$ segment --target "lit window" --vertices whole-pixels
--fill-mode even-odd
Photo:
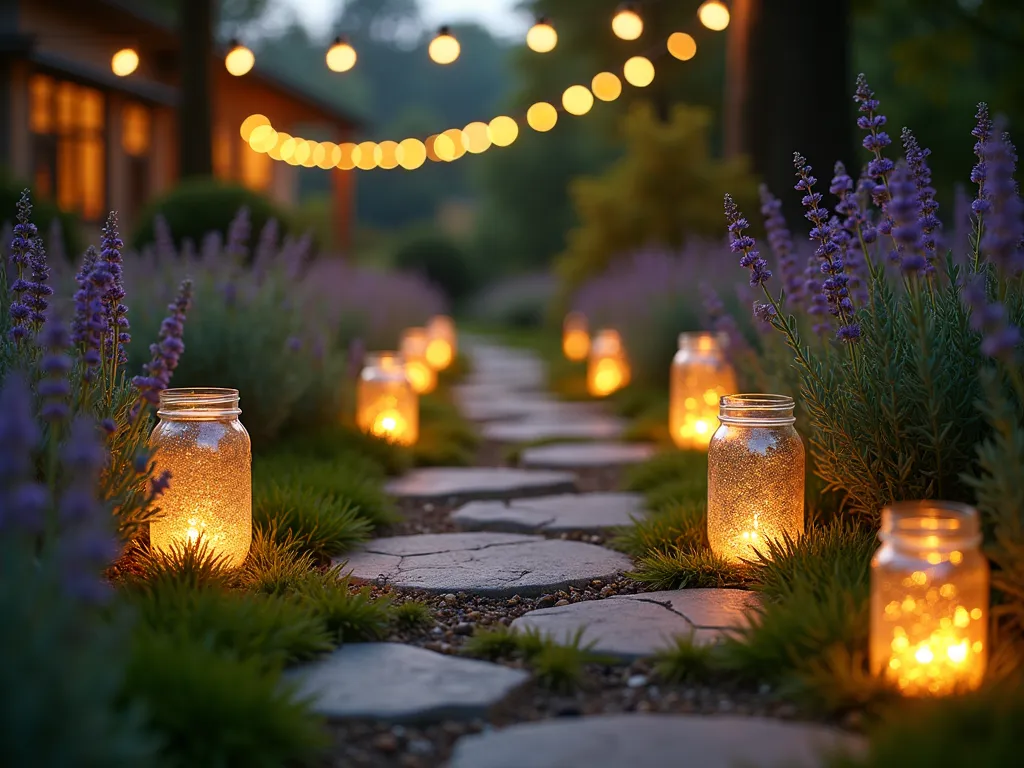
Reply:
[[[125,153],[133,157],[143,156],[149,152],[151,141],[151,119],[149,109],[142,104],[128,102],[124,107],[122,113],[122,133],[121,137],[122,147]]]
[[[48,134],[53,132],[54,116],[54,106],[53,95],[54,83],[52,79],[44,75],[33,75],[30,81],[30,129],[33,133],[42,134]]]
[[[255,151],[245,145],[242,149],[241,158],[241,182],[247,187],[256,191],[264,191],[270,186],[272,171],[272,160],[268,154]]]

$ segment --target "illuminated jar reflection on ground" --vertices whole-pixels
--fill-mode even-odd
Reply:
[[[607,396],[627,385],[630,378],[630,370],[629,363],[618,332],[611,329],[605,329],[597,332],[590,346],[587,375],[588,392],[595,397]]]
[[[721,423],[710,442],[708,460],[708,539],[713,552],[729,560],[756,559],[755,549],[764,553],[767,540],[781,540],[786,534],[795,540],[802,535],[804,524],[805,451],[803,443],[794,426],[794,401],[788,396],[769,394],[739,394],[721,397],[719,416]]]
[[[419,414],[418,396],[411,386],[402,357],[394,352],[380,352],[367,355],[357,386],[357,425],[363,432],[404,445],[412,445],[418,440]]]
[[[725,357],[724,350],[726,342],[724,335],[705,332],[681,333],[678,338],[678,350],[671,365],[669,427],[672,438],[678,447],[683,449],[706,450],[718,425],[719,402],[722,396],[735,393],[737,385],[734,370]]]
[[[195,389],[167,389],[161,392],[157,424],[150,438],[157,473],[171,472],[170,485],[159,501],[162,516],[150,524],[150,541],[154,549],[167,551],[173,547],[204,541],[215,555],[224,556],[232,566],[241,565],[249,550],[252,534],[251,489],[251,446],[249,436],[239,419],[239,393],[236,389],[199,388]]]
[[[979,687],[986,669],[989,611],[989,566],[980,549],[982,539],[976,510],[964,504],[940,501],[899,502],[883,509],[879,548],[871,564],[871,604],[870,659],[873,672],[890,680],[905,696],[942,695]]]

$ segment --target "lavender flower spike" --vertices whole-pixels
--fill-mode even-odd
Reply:
[[[43,529],[45,514],[49,501],[47,490],[34,480],[34,454],[41,440],[41,433],[32,414],[32,395],[28,384],[19,373],[8,374],[0,393],[0,534],[7,536],[17,533],[37,534]]]
[[[803,279],[797,268],[792,237],[782,212],[782,204],[763,183],[759,188],[762,213],[768,241],[774,255],[778,261],[784,286],[788,296],[795,302],[799,302],[803,299],[804,289]]]
[[[28,324],[34,322],[35,314],[29,304],[29,297],[25,296],[34,284],[25,278],[26,267],[32,268],[33,255],[38,237],[38,230],[31,220],[32,208],[29,190],[25,189],[22,193],[17,205],[17,223],[14,228],[12,241],[10,246],[11,262],[16,268],[16,278],[9,287],[13,298],[8,309],[11,320],[10,338],[19,343],[29,335]]]
[[[168,387],[174,370],[184,349],[183,337],[185,320],[191,303],[191,280],[185,280],[181,284],[177,298],[168,307],[169,314],[162,323],[157,343],[150,345],[152,359],[144,366],[143,375],[134,377],[133,384],[139,391],[142,399],[152,404],[159,404],[159,392]]]
[[[891,144],[891,139],[885,131],[880,129],[886,124],[887,120],[885,116],[877,113],[880,103],[868,85],[865,74],[861,73],[857,76],[854,100],[858,105],[858,110],[861,114],[857,121],[858,127],[868,133],[862,143],[865,149],[872,153],[874,157],[868,164],[867,172],[876,182],[873,194],[874,203],[884,210],[889,197],[888,180],[894,168],[893,161],[883,156],[882,151]],[[888,225],[883,221],[883,234],[888,234]]]
[[[890,182],[891,198],[889,209],[893,219],[892,237],[896,245],[890,256],[893,261],[899,264],[904,274],[915,274],[926,271],[927,261],[924,254],[924,241],[920,219],[920,203],[916,186],[910,176],[907,166],[902,163],[896,167]]]
[[[936,214],[939,206],[935,198],[936,191],[931,185],[931,172],[927,164],[927,158],[932,152],[926,148],[921,148],[914,134],[907,128],[903,128],[901,134],[909,174],[916,187],[919,205],[919,222],[921,229],[922,246],[926,260],[925,273],[934,273],[937,247],[937,234],[941,227],[941,223]]]
[[[982,101],[978,106],[976,114],[976,126],[971,132],[975,139],[974,152],[978,160],[972,170],[970,178],[978,187],[978,194],[972,205],[972,211],[977,216],[980,223],[984,215],[990,207],[986,185],[988,171],[986,160],[986,147],[992,136],[993,125],[989,112],[988,105]]]
[[[735,253],[743,253],[739,265],[749,268],[751,272],[750,283],[751,287],[762,286],[772,275],[771,271],[767,269],[767,263],[760,256],[755,247],[756,243],[752,237],[744,234],[744,230],[749,227],[748,221],[744,219],[731,195],[726,194],[724,198],[724,208],[730,235],[730,249]],[[759,320],[770,321],[775,314],[774,307],[770,304],[755,304],[754,314]]]
[[[1024,204],[1020,197],[1014,177],[1016,160],[1016,153],[1008,136],[999,130],[999,137],[986,142],[984,146],[985,164],[987,168],[987,191],[990,207],[986,225],[981,240],[981,252],[996,265],[1011,274],[1015,274],[1024,269],[1024,255],[1021,251],[1021,241],[1024,236]]]
[[[67,376],[72,366],[70,358],[66,354],[70,341],[67,331],[62,322],[53,316],[47,319],[42,338],[42,343],[45,353],[40,362],[40,369],[43,375],[37,386],[37,391],[41,400],[40,415],[43,420],[52,423],[61,422],[68,418],[70,412],[67,400],[72,392]]]
[[[110,212],[102,230],[100,259],[110,276],[110,281],[103,296],[103,304],[108,327],[103,351],[105,359],[109,359],[116,354],[117,365],[123,365],[128,361],[124,346],[130,342],[129,325],[127,316],[128,308],[122,303],[125,296],[123,280],[123,259],[121,254],[123,243],[119,236],[117,212]]]
[[[111,274],[103,267],[97,264],[98,254],[92,245],[86,251],[82,267],[76,277],[78,289],[74,295],[75,305],[75,315],[72,325],[72,342],[81,354],[84,368],[83,379],[88,382],[93,380],[101,361],[101,349],[108,326],[104,310],[103,299]]]
[[[976,276],[966,287],[963,294],[965,302],[972,311],[970,322],[972,329],[982,334],[981,351],[987,356],[1009,363],[1013,363],[1022,339],[1021,330],[1009,322],[1007,308],[999,302],[989,303],[986,293],[984,276]]]

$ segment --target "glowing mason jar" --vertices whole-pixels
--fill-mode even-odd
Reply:
[[[718,426],[719,401],[722,396],[735,393],[737,385],[734,370],[724,356],[724,338],[719,334],[700,332],[679,334],[678,349],[671,366],[669,426],[671,435],[677,446],[682,449],[705,450]]]
[[[357,384],[357,425],[362,431],[380,438],[405,445],[413,445],[418,438],[419,412],[418,397],[411,385],[403,359],[393,351],[368,354]]]
[[[587,375],[588,392],[594,397],[603,397],[611,394],[629,384],[630,368],[618,331],[605,329],[597,332],[590,346]]]
[[[787,535],[795,541],[802,535],[804,524],[805,452],[803,443],[795,428],[794,403],[791,397],[771,394],[740,394],[721,397],[719,419],[721,424],[710,441],[708,459],[708,537],[711,550],[730,561],[757,560],[755,549],[764,553],[767,540],[781,540]]]
[[[429,365],[436,370],[440,371],[449,367],[457,354],[457,336],[454,322],[451,317],[439,315],[432,318],[427,327],[428,337],[428,342],[425,355]]]
[[[437,386],[437,372],[429,363],[427,359],[427,352],[429,341],[429,336],[427,330],[421,326],[407,329],[403,332],[400,344],[400,354],[404,362],[407,375],[414,391],[418,394],[426,394],[432,392]]]
[[[167,551],[173,546],[189,545],[202,539],[214,555],[225,557],[230,565],[239,566],[246,559],[252,537],[251,484],[251,446],[249,436],[239,419],[239,390],[219,388],[194,389],[166,389],[161,392],[157,424],[150,438],[157,473],[171,472],[170,486],[158,500],[162,516],[150,523],[150,542],[154,549]]]
[[[562,341],[563,353],[568,360],[575,362],[586,360],[590,350],[590,340],[587,319],[581,312],[571,312],[566,315],[563,324],[563,337]]]
[[[976,510],[964,504],[940,501],[917,501],[892,504],[882,510],[881,544],[871,563],[870,661],[873,672],[891,681],[905,695],[943,695],[980,686],[986,668],[989,613],[989,566],[980,549],[982,539]]]

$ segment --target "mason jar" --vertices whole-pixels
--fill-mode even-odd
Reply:
[[[604,329],[597,332],[590,346],[588,362],[587,379],[588,391],[592,396],[601,397],[609,395],[627,385],[630,377],[630,366],[619,333],[612,329]]]
[[[881,544],[871,563],[870,660],[873,672],[892,682],[905,696],[943,695],[979,687],[986,669],[989,613],[989,566],[980,549],[982,538],[977,510],[965,504],[943,501],[911,501],[895,503],[883,509],[879,539]]]
[[[157,415],[159,420],[149,439],[157,474],[170,471],[170,484],[158,501],[162,515],[150,523],[150,542],[153,549],[167,551],[176,547],[204,542],[212,554],[224,557],[230,566],[240,566],[247,556],[252,537],[251,472],[251,445],[249,435],[240,421],[239,392],[234,388],[171,388],[161,391]]]
[[[737,388],[735,372],[725,356],[724,349],[726,342],[724,335],[705,332],[680,333],[678,340],[678,350],[673,359],[670,372],[670,394],[669,427],[674,443],[681,449],[706,450],[718,425],[719,402],[722,396],[735,393]]]
[[[437,315],[432,317],[427,327],[428,341],[425,356],[429,365],[437,371],[446,370],[454,360],[457,353],[457,334],[454,322],[451,317],[444,315]]]
[[[586,316],[576,310],[567,314],[563,322],[563,337],[562,341],[563,353],[568,360],[575,362],[580,362],[587,359],[590,349],[590,338],[588,330],[588,324]]]
[[[429,343],[429,337],[426,327],[413,327],[405,330],[402,335],[400,343],[400,354],[405,366],[406,372],[413,389],[418,394],[426,394],[432,392],[437,386],[437,372],[429,363],[427,357],[427,351]]]
[[[368,434],[404,445],[412,445],[418,440],[419,410],[418,397],[411,384],[403,357],[394,352],[378,352],[367,355],[357,383],[357,408],[356,419],[358,428]]]
[[[795,428],[794,402],[791,397],[772,394],[737,394],[723,396],[720,401],[719,418],[721,423],[711,439],[708,456],[708,491],[707,520],[709,545],[715,553],[731,561],[757,560],[756,551],[766,552],[768,540],[781,541],[787,536],[795,541],[802,535],[804,522],[805,448]]]

